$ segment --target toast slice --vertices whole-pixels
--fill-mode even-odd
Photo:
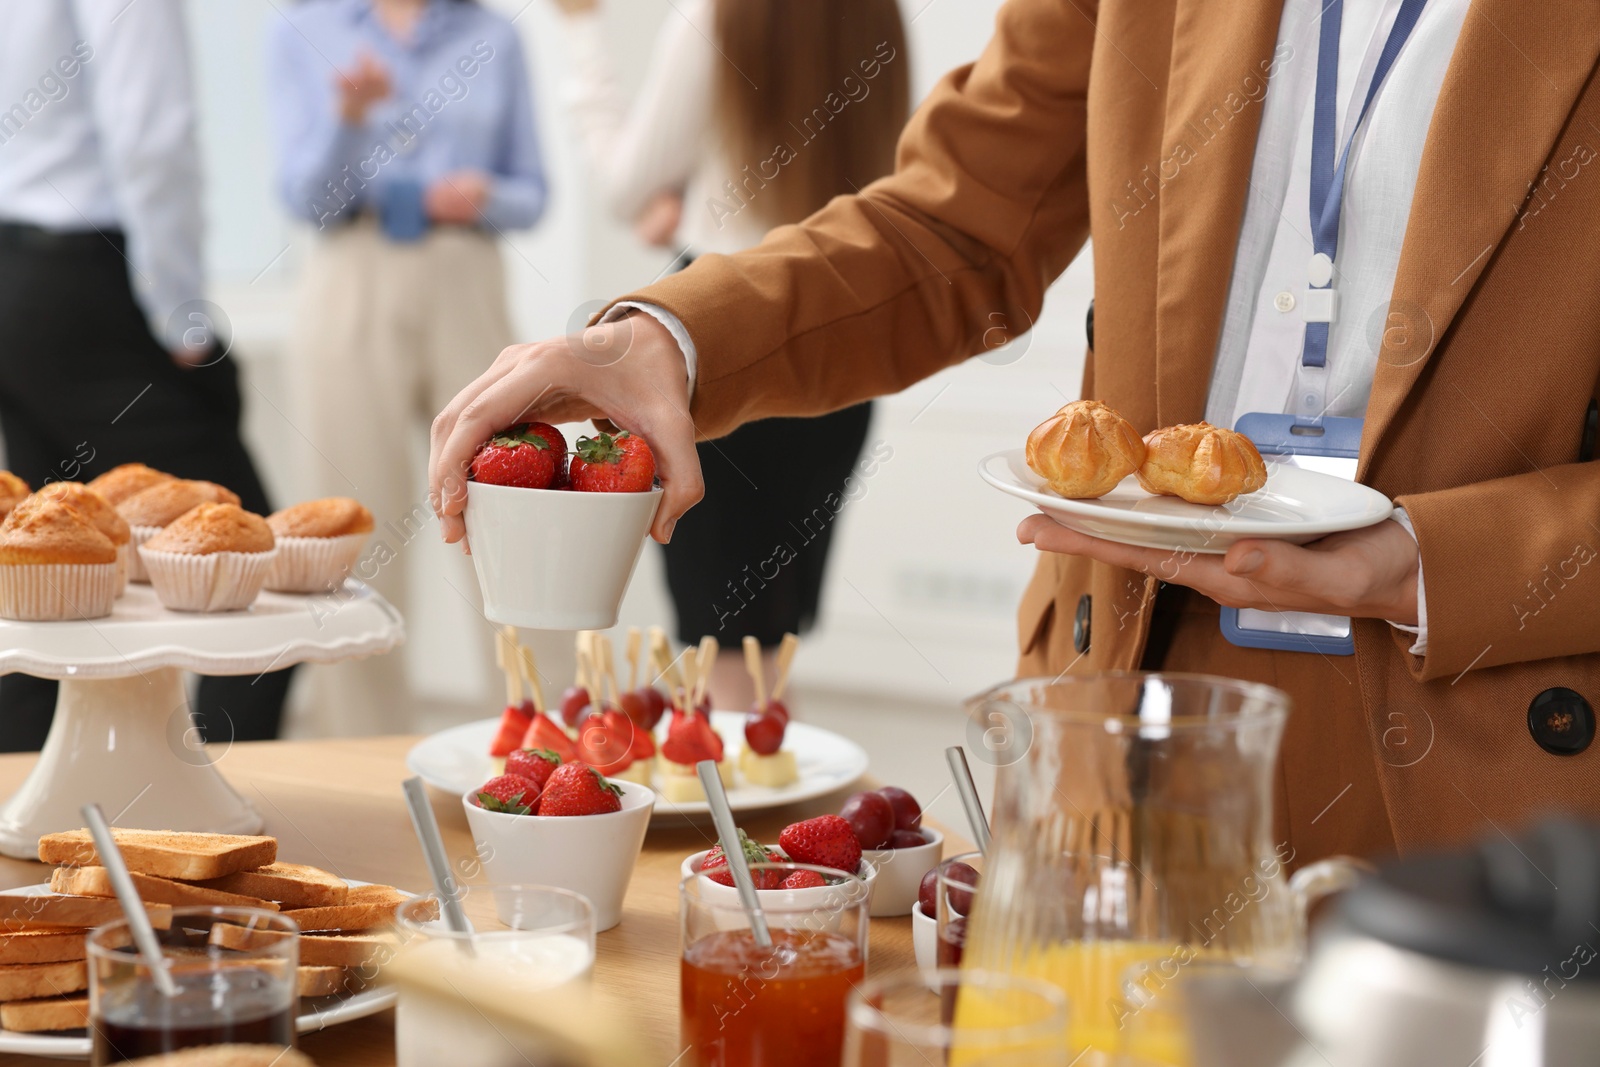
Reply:
[[[306,865],[276,862],[252,871],[242,871],[201,883],[204,887],[279,902],[282,907],[299,909],[338,906],[346,903],[350,890],[344,881],[331,873]]]
[[[112,834],[131,872],[165,878],[196,881],[217,878],[243,870],[251,870],[271,864],[276,860],[277,840],[271,837],[190,832],[113,829]],[[39,859],[45,863],[76,866],[99,865],[99,860],[87,830],[76,830],[44,835],[39,842]]]
[[[345,904],[337,906],[288,910],[283,913],[296,921],[302,931],[316,932],[321,931],[359,932],[394,924],[396,908],[410,899],[408,895],[388,885],[350,886]]]
[[[0,934],[32,929],[88,928],[123,918],[123,913],[118,900],[97,896],[64,896],[13,894],[0,894],[0,930]],[[171,905],[162,903],[146,903],[146,910],[155,929],[168,929],[171,923]]]
[[[398,948],[399,942],[394,936],[387,934],[358,933],[354,934],[310,934],[301,936],[299,946],[299,962],[302,967],[332,967],[349,968],[387,959]],[[262,929],[255,930],[232,924],[218,923],[211,928],[209,943],[214,946],[238,950],[258,949],[275,943],[290,935],[281,931]]]
[[[89,1011],[88,996],[78,995],[17,1001],[0,1004],[0,1029],[19,1032],[43,1032],[79,1029],[87,1027]]]
[[[80,961],[86,958],[86,933],[82,930],[39,930],[18,932],[0,936],[0,965],[52,963],[66,961]]]
[[[85,960],[50,963],[6,965],[0,967],[0,1002],[33,999],[87,990],[87,968]]]
[[[188,884],[154,876],[132,873],[131,877],[143,901],[178,906],[216,906],[249,907],[272,911],[279,911],[279,906],[273,902]],[[71,895],[99,897],[115,897],[115,892],[105,868],[94,866],[79,867],[58,867],[52,872],[51,887],[55,892]]]
[[[345,969],[340,966],[300,966],[297,971],[298,995],[302,997],[317,997],[330,995],[339,991],[344,986]]]

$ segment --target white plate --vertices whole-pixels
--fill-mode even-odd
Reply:
[[[303,1034],[375,1014],[393,1006],[396,1000],[396,992],[391,988],[379,986],[343,999],[336,996],[301,999],[301,1011],[296,1020],[297,1033]],[[0,1053],[11,1053],[63,1059],[87,1059],[91,1053],[91,1042],[88,1036],[60,1036],[52,1034],[19,1033],[0,1030]],[[6,892],[34,895],[50,895],[51,891],[47,882],[8,890]],[[345,879],[351,887],[372,884],[352,879]]]
[[[1304,543],[1334,532],[1363,528],[1390,518],[1394,505],[1377,490],[1345,479],[1268,459],[1268,484],[1223,506],[1194,505],[1174,497],[1148,494],[1131,474],[1101,499],[1070,500],[1055,494],[1025,462],[1025,449],[1017,448],[993,454],[979,464],[979,475],[994,487],[1040,508],[1061,525],[1102,539],[1143,547],[1221,555],[1236,541],[1247,538],[1265,538]]]
[[[867,753],[854,742],[838,734],[799,722],[789,723],[783,746],[795,754],[799,775],[797,782],[780,790],[745,784],[736,775],[736,785],[727,791],[730,804],[735,813],[784,805],[825,795],[856,781],[868,769]],[[435,733],[413,747],[407,757],[407,767],[434,788],[458,796],[498,774],[497,762],[487,752],[499,729],[499,718],[471,722]],[[712,711],[712,726],[724,740],[726,758],[735,763],[743,743],[744,712]],[[704,801],[675,804],[659,796],[653,816],[706,814],[710,810]],[[656,730],[658,740],[664,737],[669,715]]]

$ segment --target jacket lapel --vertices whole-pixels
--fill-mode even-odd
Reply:
[[[1272,59],[1284,0],[1179,0],[1175,15],[1163,139],[1156,294],[1156,426],[1197,421],[1202,418],[1243,212],[1264,99],[1265,74]]]
[[[1468,295],[1512,228],[1552,149],[1578,95],[1587,83],[1600,49],[1600,4],[1536,4],[1523,0],[1474,0],[1467,14],[1429,126],[1366,417],[1361,465],[1364,476],[1376,447]]]

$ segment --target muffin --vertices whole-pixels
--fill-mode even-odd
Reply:
[[[4,519],[14,507],[30,494],[28,483],[8,470],[0,470],[0,520]]]
[[[116,546],[118,571],[117,595],[121,596],[126,586],[130,553],[131,529],[128,523],[102,495],[84,485],[74,482],[53,482],[45,485],[34,495],[41,500],[55,500],[73,507]]]
[[[141,463],[130,463],[120,465],[92,480],[87,486],[98,493],[115,507],[133,495],[160,482],[175,480],[174,476],[151,468]]]
[[[1115,410],[1098,401],[1082,400],[1068,403],[1030,433],[1026,447],[1026,463],[1060,496],[1070,499],[1099,498],[1112,490],[1129,474],[1136,472],[1144,461],[1145,446],[1134,427]]]
[[[206,612],[241,610],[254,602],[276,557],[275,539],[266,520],[231,503],[201,503],[166,525],[141,545],[138,551],[155,592],[165,606],[174,610]]]
[[[1267,468],[1255,445],[1243,434],[1201,422],[1158,429],[1145,437],[1146,457],[1138,473],[1139,483],[1150,493],[1176,496],[1188,502],[1213,506],[1227,504],[1241,495],[1260,490],[1267,482]]]
[[[266,519],[278,544],[278,555],[265,587],[275,591],[295,593],[321,593],[338,586],[357,559],[374,527],[374,519],[369,510],[356,500],[342,497],[307,501],[276,512]]]
[[[117,590],[117,548],[81,511],[57,499],[30,497],[14,507],[0,528],[0,617],[26,621],[51,621],[99,618],[110,614]]]
[[[132,494],[116,505],[118,512],[131,526],[131,544],[129,566],[129,580],[137,582],[148,580],[137,549],[169,523],[201,503],[228,503],[236,506],[240,504],[239,496],[224,487],[207,481],[185,480],[165,477]]]

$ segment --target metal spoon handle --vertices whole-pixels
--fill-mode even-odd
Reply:
[[[696,764],[697,774],[704,790],[725,856],[757,944],[763,948],[771,948],[772,942],[765,917],[746,861],[733,815],[715,761],[705,760]]]
[[[990,830],[964,750],[961,746],[952,746],[946,749],[947,760],[953,780],[967,817],[977,849],[986,855],[990,842]]]
[[[150,971],[154,984],[165,996],[172,997],[178,993],[178,988],[166,964],[161,946],[140,895],[111,832],[110,826],[98,804],[90,803],[80,809],[94,844],[101,866],[105,869],[124,912],[131,935]]]
[[[413,825],[436,892],[440,900],[442,914],[449,929],[456,934],[472,935],[473,928],[460,903],[459,889],[453,876],[434,812],[428,799],[425,785],[420,777],[412,777],[402,783]]]

